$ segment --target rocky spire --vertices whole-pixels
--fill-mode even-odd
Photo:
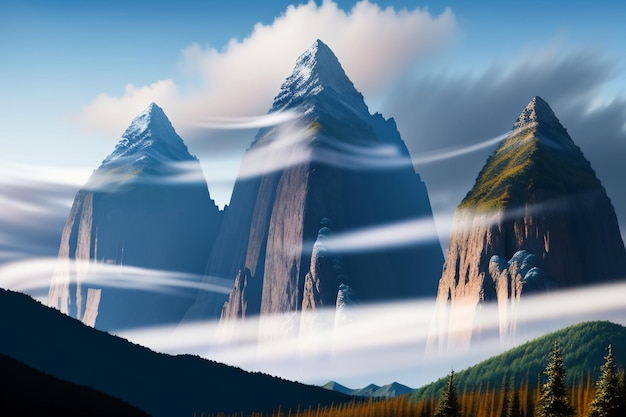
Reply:
[[[330,255],[322,250],[322,237],[315,246],[321,227],[331,218],[337,230],[347,233],[419,218],[432,222],[432,212],[426,189],[410,163],[397,165],[398,158],[409,162],[408,153],[393,121],[384,119],[380,114],[370,115],[362,97],[350,81],[332,51],[319,39],[297,59],[293,72],[283,83],[270,112],[293,110],[301,117],[284,124],[261,129],[243,159],[241,167],[270,160],[259,177],[237,177],[228,210],[207,269],[207,275],[238,279],[222,316],[224,322],[236,318],[246,315],[280,313],[290,311],[300,314],[308,306],[336,306],[339,295],[345,302],[349,293],[356,294],[362,302],[433,294],[444,259],[438,240],[399,249],[383,247],[364,252],[346,249],[339,253]],[[191,321],[210,313],[212,299],[200,296],[186,318]],[[259,334],[264,337],[280,331],[298,331],[299,317],[290,314],[291,325],[278,329],[262,325]],[[350,288],[341,288],[343,274],[350,277]],[[340,254],[344,265],[337,262]]]
[[[528,104],[517,119],[514,125],[514,129],[519,129],[539,124],[543,124],[563,128],[560,122],[546,101],[544,101],[540,96],[535,96]]]
[[[515,337],[517,305],[523,294],[534,291],[594,284],[623,278],[626,273],[626,253],[613,207],[591,165],[560,123],[547,103],[535,96],[522,112],[515,124],[515,129],[490,156],[478,176],[475,183],[455,212],[446,264],[439,285],[437,300],[437,329],[444,332],[430,340],[450,340],[449,346],[468,344],[472,339],[471,331],[453,336],[446,336],[447,329],[469,329],[473,319],[479,320],[478,305],[487,301],[498,301],[501,338]]]
[[[520,131],[526,129],[535,129],[534,136],[540,143],[555,149],[565,150],[579,152],[578,148],[571,139],[569,135],[547,102],[538,96],[535,96],[528,104],[517,119],[513,127],[514,131]],[[512,137],[511,141],[515,142],[516,138]]]

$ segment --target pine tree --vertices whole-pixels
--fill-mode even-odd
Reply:
[[[610,344],[608,347],[608,353],[605,358],[605,362],[601,368],[601,376],[597,382],[595,394],[589,408],[589,417],[612,417],[623,416],[626,411],[624,400],[622,387],[612,352],[612,348]]]
[[[509,386],[506,376],[503,377],[501,392],[502,398],[501,404],[502,402],[500,417],[508,417],[509,410],[511,403],[511,399],[510,394],[513,388]]]
[[[618,377],[620,384],[621,389],[622,397],[624,401],[624,408],[626,408],[626,371],[622,368],[620,368],[618,372]]]
[[[541,388],[541,396],[537,405],[536,413],[536,417],[569,417],[575,414],[567,396],[567,389],[565,383],[565,370],[557,341],[555,341],[553,351],[550,358],[550,362],[545,370],[548,380]]]
[[[520,400],[519,393],[517,390],[513,389],[511,394],[511,398],[510,398],[506,416],[509,417],[521,417],[522,415]]]
[[[454,380],[454,371],[452,370],[449,376],[447,386],[444,390],[436,411],[434,417],[460,417],[461,413],[459,401],[456,386]]]

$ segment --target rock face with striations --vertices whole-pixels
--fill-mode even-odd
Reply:
[[[204,273],[208,256],[221,221],[221,214],[210,196],[197,158],[189,154],[187,147],[177,134],[161,108],[152,103],[142,114],[135,118],[113,151],[93,173],[84,188],[77,193],[62,235],[57,268],[49,289],[48,304],[90,325],[105,330],[178,322],[193,302]]]
[[[534,97],[517,120],[511,133],[488,159],[473,187],[456,210],[452,228],[447,259],[438,289],[436,317],[430,340],[431,346],[444,349],[454,343],[456,347],[469,344],[477,334],[468,329],[475,320],[479,305],[487,301],[497,301],[500,319],[500,332],[503,339],[515,333],[515,310],[523,293],[603,282],[626,277],[626,255],[612,204],[589,162],[572,140],[547,103],[539,97]]]
[[[437,239],[392,247],[380,246],[364,252],[351,247],[338,247],[332,238],[406,221],[407,228],[414,227],[411,221],[417,219],[433,222],[431,207],[425,186],[412,167],[410,157],[393,120],[370,114],[361,94],[356,90],[329,47],[319,40],[298,59],[293,73],[285,80],[269,113],[291,112],[299,116],[292,121],[260,130],[244,157],[222,228],[212,253],[207,275],[235,279],[235,285],[221,312],[215,309],[214,299],[207,295],[199,298],[186,317],[191,319],[220,314],[224,320],[240,318],[250,315],[291,312],[337,306],[338,294],[352,294],[359,302],[419,296],[434,296],[443,261],[442,252]],[[298,331],[299,319],[296,315],[292,329]]]

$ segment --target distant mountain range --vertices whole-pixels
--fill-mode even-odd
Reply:
[[[331,381],[322,386],[324,388],[352,396],[364,397],[383,398],[394,398],[398,396],[408,394],[416,391],[414,389],[402,384],[395,382],[382,386],[371,384],[365,387],[357,389],[351,389],[334,381]]]
[[[0,353],[20,361],[32,368],[45,372],[59,379],[86,386],[123,400],[155,417],[165,417],[222,412],[227,413],[261,411],[270,412],[280,406],[284,409],[335,403],[350,400],[347,396],[321,388],[288,381],[260,373],[249,373],[240,369],[188,355],[172,356],[155,352],[93,328],[35,301],[27,295],[0,289]],[[80,390],[75,390],[76,395],[82,395]]]
[[[549,361],[549,356],[556,340],[559,344],[563,359],[568,384],[587,382],[587,377],[596,382],[610,343],[617,365],[626,368],[626,327],[606,321],[594,321],[581,323],[540,337],[461,371],[455,371],[455,380],[459,392],[475,390],[481,387],[501,387],[503,382],[514,378],[516,385],[527,381],[530,388],[536,387],[539,376],[543,378],[543,373]],[[411,399],[433,398],[439,396],[446,384],[447,376],[416,390]]]

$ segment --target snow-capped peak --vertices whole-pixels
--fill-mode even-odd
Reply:
[[[196,160],[196,158],[189,154],[187,147],[175,130],[162,109],[152,102],[141,114],[134,119],[122,135],[122,139],[118,143],[113,151],[103,162],[100,169],[112,168],[141,169],[148,166],[155,167],[170,162]]]
[[[298,58],[292,73],[281,86],[281,90],[275,99],[271,111],[277,111],[299,105],[307,97],[319,95],[322,91],[333,92],[351,107],[368,113],[367,107],[364,102],[363,97],[355,88],[353,84],[347,76],[337,58],[327,45],[318,39],[313,45]]]
[[[337,58],[327,45],[318,39],[314,44],[297,59],[292,76],[299,84],[303,84],[312,78],[317,78],[318,84],[322,81],[326,84],[344,84],[348,83],[353,87],[344,72]],[[321,76],[324,80],[319,80]]]
[[[140,138],[149,131],[156,132],[163,136],[177,135],[169,120],[162,109],[154,103],[151,103],[141,114],[134,119],[122,135],[122,137],[132,141]]]

